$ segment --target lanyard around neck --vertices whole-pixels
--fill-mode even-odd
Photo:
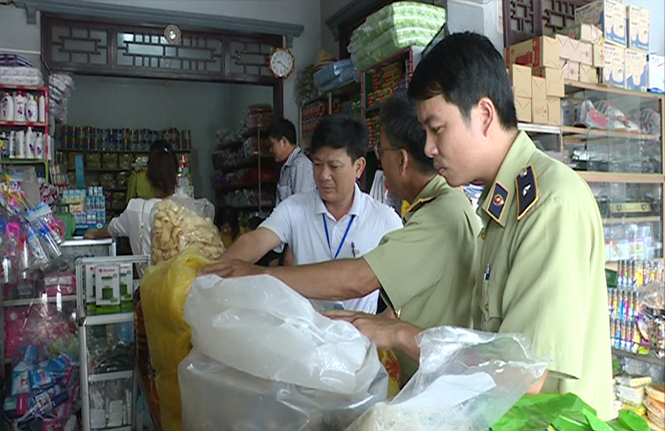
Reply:
[[[348,224],[344,234],[336,252],[334,256],[333,256],[331,243],[327,224],[326,215],[322,214],[324,225],[327,240],[331,257],[332,260],[336,260],[339,254],[346,239],[352,224],[356,216],[355,214],[351,216]]]

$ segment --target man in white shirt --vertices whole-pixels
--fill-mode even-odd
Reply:
[[[266,221],[256,230],[240,237],[224,254],[219,263],[205,271],[209,273],[232,264],[232,259],[254,263],[272,249],[279,251],[287,244],[293,249],[295,264],[306,264],[338,259],[358,257],[375,248],[386,233],[402,227],[402,221],[391,208],[376,201],[359,189],[356,183],[363,173],[366,163],[364,156],[368,148],[368,132],[365,125],[354,119],[340,115],[333,115],[323,119],[312,136],[311,149],[314,177],[318,191],[293,195],[278,205]],[[375,313],[378,299],[378,290],[364,297],[350,300],[321,302],[324,308],[334,308]]]

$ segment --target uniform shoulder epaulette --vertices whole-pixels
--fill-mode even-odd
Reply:
[[[537,202],[539,198],[538,184],[534,169],[531,164],[520,172],[516,179],[516,187],[518,203],[518,212],[517,219],[520,221]]]
[[[429,197],[431,198],[427,198],[419,200],[410,208],[408,212],[412,213],[417,211],[427,204],[435,200],[437,198],[435,197]]]

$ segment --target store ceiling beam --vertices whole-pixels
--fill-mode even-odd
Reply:
[[[140,23],[158,25],[176,24],[182,29],[199,29],[229,31],[244,33],[259,34],[280,35],[285,37],[287,46],[291,45],[293,37],[297,37],[301,35],[304,29],[303,25],[253,19],[178,11],[173,11],[142,7],[117,5],[75,0],[15,0],[14,5],[25,8],[28,13],[28,23],[36,24],[36,11],[87,18],[102,18],[106,21],[118,21],[128,23]]]

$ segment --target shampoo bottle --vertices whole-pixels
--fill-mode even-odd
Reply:
[[[28,95],[26,106],[26,117],[28,122],[33,122],[33,123],[38,121],[38,106],[36,101],[33,95]]]
[[[38,110],[39,109],[38,121],[41,123],[45,123],[46,119],[45,111],[45,107],[46,99],[45,94],[43,94],[39,96]]]
[[[26,122],[26,96],[22,93],[14,93],[14,122]]]
[[[14,118],[14,102],[13,98],[11,94],[7,92],[5,92],[1,102],[0,103],[0,121],[7,121],[11,122]]]
[[[26,159],[31,159],[35,157],[34,153],[35,147],[35,133],[33,132],[31,127],[28,127],[25,136],[25,151],[24,155]]]

